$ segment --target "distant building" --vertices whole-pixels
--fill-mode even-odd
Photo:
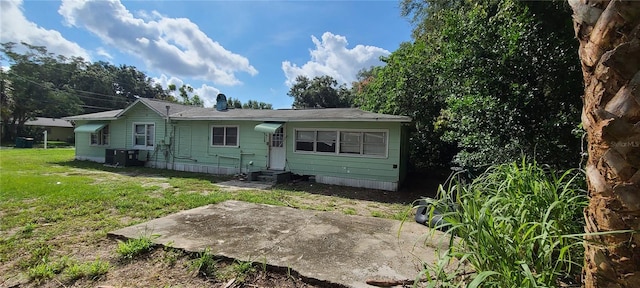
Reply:
[[[71,122],[67,120],[43,117],[39,117],[34,120],[26,121],[25,126],[39,127],[47,131],[47,136],[48,140],[55,141],[66,141],[74,138],[74,128]]]

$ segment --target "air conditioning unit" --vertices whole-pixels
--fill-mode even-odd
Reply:
[[[144,166],[144,161],[138,160],[139,150],[133,149],[105,149],[105,164],[110,165],[121,167],[134,166]]]

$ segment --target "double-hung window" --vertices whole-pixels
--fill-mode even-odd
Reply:
[[[94,133],[91,133],[91,140],[90,144],[93,145],[105,146],[109,145],[109,125],[105,125],[104,127]]]
[[[134,123],[133,128],[133,134],[134,148],[145,149],[149,150],[154,148],[155,130],[155,125],[152,123]]]
[[[237,147],[239,142],[238,126],[212,126],[211,131],[211,146],[226,146]]]

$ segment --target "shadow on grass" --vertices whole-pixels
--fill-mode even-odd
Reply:
[[[219,175],[203,173],[178,171],[165,169],[143,167],[139,166],[121,167],[115,167],[107,166],[103,164],[89,161],[73,160],[68,161],[56,162],[51,163],[54,164],[71,168],[109,172],[131,177],[153,177],[176,178],[183,178],[203,180],[215,183],[226,181],[231,179],[234,177],[227,175]]]
[[[432,171],[428,172],[409,174],[405,182],[399,191],[389,191],[322,184],[299,180],[275,185],[273,189],[304,192],[314,194],[339,197],[343,198],[393,204],[411,204],[425,197],[429,197],[434,198],[439,185],[445,182],[448,175],[441,171]],[[117,168],[103,165],[103,164],[89,161],[71,160],[72,161],[55,162],[54,164],[72,168],[101,171],[120,174],[131,177],[150,177],[183,178],[203,180],[213,183],[217,183],[233,179],[232,176],[170,170],[156,168],[138,167],[134,166]]]
[[[448,175],[448,171],[436,171],[432,172],[426,172],[410,174],[401,188],[397,191],[388,191],[372,189],[358,188],[323,184],[306,181],[297,181],[275,185],[274,189],[290,190],[322,195],[339,197],[348,199],[372,201],[376,202],[394,204],[411,204],[420,199],[427,197],[434,198],[437,191],[438,186],[446,181]]]

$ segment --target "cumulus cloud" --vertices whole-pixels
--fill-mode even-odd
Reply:
[[[312,78],[318,76],[328,75],[334,78],[340,83],[345,83],[349,85],[356,80],[357,74],[361,69],[384,64],[378,59],[391,53],[383,48],[372,46],[358,45],[351,49],[347,48],[348,43],[346,37],[339,35],[335,35],[329,32],[325,32],[320,39],[312,36],[312,40],[316,48],[310,51],[311,60],[301,66],[293,64],[289,61],[282,62],[282,69],[286,77],[285,83],[289,86],[293,85],[297,76],[302,75]]]
[[[83,27],[97,36],[108,45],[136,56],[143,60],[150,69],[157,69],[168,74],[197,78],[210,81],[222,85],[235,85],[241,83],[234,74],[238,72],[245,72],[251,75],[255,75],[259,72],[250,64],[248,59],[225,49],[222,45],[208,37],[196,24],[185,18],[171,18],[160,15],[157,11],[147,12],[137,12],[137,18],[118,0],[79,1],[75,0],[63,0],[58,12],[63,16],[68,24],[77,27]]]
[[[102,47],[100,47],[96,50],[96,54],[97,54],[104,57],[109,59],[113,59],[113,56],[107,51]]]
[[[48,52],[69,57],[73,56],[78,57],[82,57],[86,60],[90,60],[89,53],[76,43],[68,40],[63,37],[59,31],[46,29],[29,20],[24,16],[22,8],[23,0],[2,0],[0,3],[0,43],[13,42],[17,43],[24,42],[33,45],[46,47]]]
[[[216,102],[216,98],[220,91],[219,89],[205,84],[203,84],[199,87],[194,87],[193,95],[198,95],[203,101],[206,107],[213,107]],[[163,74],[157,78],[152,78],[153,82],[160,84],[166,90],[170,84],[174,84],[178,88],[185,84],[183,80],[179,78],[175,77],[169,77]],[[181,99],[177,90],[171,94],[178,99]]]

